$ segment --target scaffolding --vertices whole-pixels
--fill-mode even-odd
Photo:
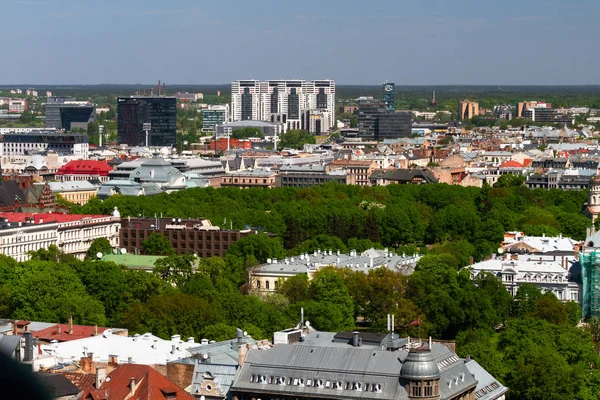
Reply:
[[[579,258],[581,266],[582,282],[582,314],[583,318],[594,317],[600,317],[600,251],[593,250],[581,252]]]

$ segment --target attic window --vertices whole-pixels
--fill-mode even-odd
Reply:
[[[161,393],[162,393],[165,399],[176,399],[177,397],[177,392],[171,389],[161,389]]]

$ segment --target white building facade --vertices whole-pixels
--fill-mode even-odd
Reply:
[[[303,128],[302,116],[307,110],[317,110],[327,113],[328,117],[326,131],[334,126],[335,118],[335,82],[331,80],[272,80],[266,81],[248,80],[232,81],[232,101],[231,105],[232,121],[249,120],[260,120],[274,122],[281,122],[286,124],[286,129],[308,129],[308,127]]]

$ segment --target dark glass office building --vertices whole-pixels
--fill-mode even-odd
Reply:
[[[129,97],[127,98],[118,98],[118,136],[120,144],[126,144],[132,146],[145,145],[146,138],[146,134],[143,128],[143,123],[151,123],[151,128],[149,134],[149,146],[163,146],[172,147],[176,145],[176,97]]]
[[[391,82],[385,82],[382,87],[383,91],[383,101],[385,105],[386,111],[388,113],[394,113],[395,109],[395,83]]]
[[[401,112],[389,113],[377,115],[376,133],[374,138],[379,141],[386,139],[394,139],[404,137],[410,137],[412,133],[412,113],[409,111],[405,111]]]
[[[358,126],[359,128],[359,135],[366,139],[375,139],[377,130],[378,116],[386,112],[385,104],[379,100],[373,99],[367,99],[363,100],[359,100],[359,108],[358,112],[359,122]]]
[[[47,99],[46,107],[46,119],[45,123],[47,128],[52,128],[70,131],[75,128],[87,129],[88,123],[95,120],[95,106],[90,104],[69,103],[77,101],[73,97],[64,97],[52,96]]]

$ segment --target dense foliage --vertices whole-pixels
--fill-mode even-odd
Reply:
[[[524,230],[529,233],[560,233],[582,240],[590,221],[581,214],[586,192],[528,190],[518,179],[501,179],[495,187],[471,188],[443,185],[417,186],[360,187],[331,184],[307,189],[194,189],[151,197],[111,197],[103,202],[93,200],[83,207],[74,207],[74,212],[108,213],[118,206],[122,216],[161,213],[174,217],[204,217],[216,223],[226,220],[239,228],[248,225],[277,235],[253,234],[233,244],[223,258],[195,259],[190,255],[176,256],[158,235],[144,243],[145,252],[169,255],[156,263],[154,273],[128,270],[103,261],[78,261],[53,247],[33,253],[33,261],[22,263],[0,256],[0,317],[39,319],[64,322],[71,314],[77,323],[96,323],[128,328],[132,334],[150,331],[166,339],[173,334],[218,340],[232,337],[237,326],[257,338],[271,337],[273,331],[297,325],[302,307],[315,329],[331,331],[358,329],[384,332],[387,314],[394,314],[399,334],[455,340],[460,355],[470,354],[510,389],[509,399],[566,398],[594,398],[600,389],[600,376],[597,370],[600,341],[600,323],[591,326],[589,332],[576,327],[581,315],[577,304],[560,302],[552,294],[542,294],[533,286],[523,285],[513,299],[494,275],[483,275],[472,281],[466,268],[472,258],[483,259],[496,249],[506,230]],[[359,250],[384,246],[406,254],[424,252],[413,274],[407,277],[389,269],[373,269],[367,274],[349,269],[324,268],[311,280],[303,274],[278,282],[276,294],[260,295],[247,285],[248,269],[267,260],[322,249]]]
[[[323,234],[338,237],[341,241],[322,245],[348,247],[349,240],[367,240],[389,247],[463,241],[462,247],[454,252],[464,261],[472,257],[480,259],[495,251],[506,230],[522,230],[529,234],[561,234],[582,240],[591,221],[580,213],[587,196],[586,191],[529,190],[518,182],[502,179],[496,187],[476,188],[444,185],[392,185],[384,187],[364,187],[330,184],[305,189],[289,188],[264,189],[258,188],[240,190],[236,188],[194,189],[148,197],[112,196],[104,201],[93,199],[84,206],[73,206],[73,212],[91,214],[109,214],[116,206],[122,215],[167,215],[175,217],[209,218],[215,225],[226,222],[239,229],[249,226],[279,235],[286,249],[292,249]]]

